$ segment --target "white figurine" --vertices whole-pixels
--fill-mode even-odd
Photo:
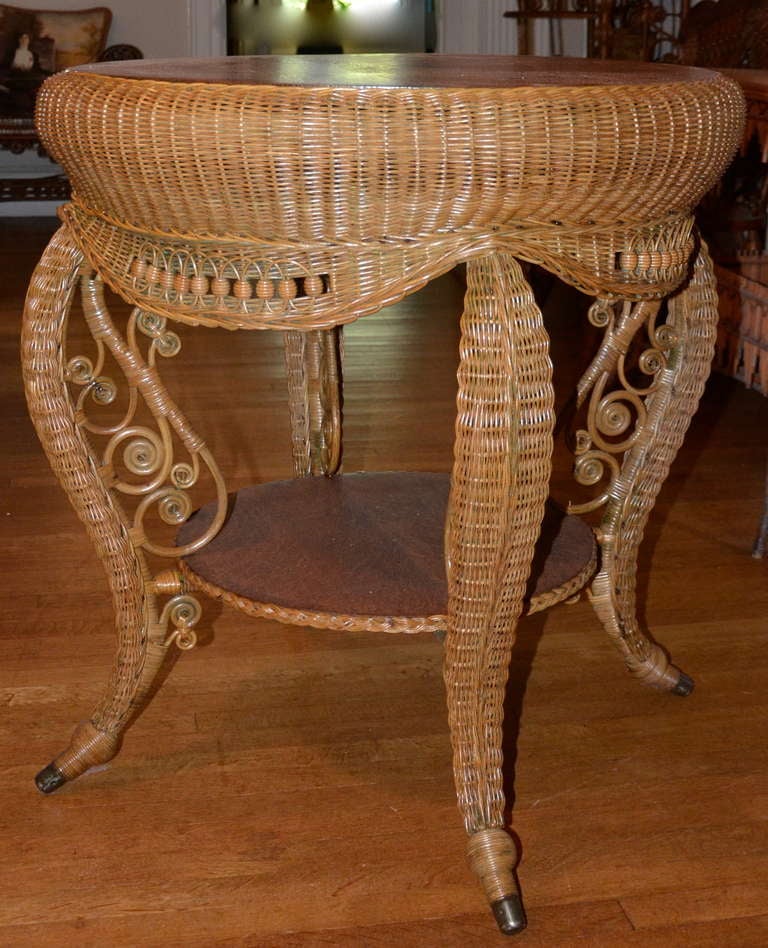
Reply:
[[[19,45],[15,52],[11,68],[22,71],[29,71],[33,69],[34,65],[34,57],[32,52],[29,48],[31,36],[27,33],[22,33],[19,38]]]

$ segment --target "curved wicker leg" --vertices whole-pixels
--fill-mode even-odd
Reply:
[[[636,557],[647,519],[699,402],[713,357],[717,314],[717,298],[712,266],[706,248],[702,246],[690,282],[669,301],[668,323],[675,335],[666,366],[660,374],[658,388],[646,403],[647,417],[639,436],[625,457],[619,477],[614,481],[598,533],[602,554],[602,566],[592,585],[592,601],[599,618],[623,655],[631,673],[642,681],[660,690],[686,696],[693,690],[693,681],[670,662],[664,651],[645,634],[638,624],[635,611]]]
[[[294,466],[295,476],[322,475],[331,476],[339,472],[342,458],[342,326],[326,330],[315,330],[306,332],[288,331],[284,333],[285,360],[288,384]]]
[[[512,933],[526,926],[515,874],[516,846],[504,827],[501,742],[504,694],[515,631],[548,490],[552,448],[553,406],[548,341],[539,311],[517,261],[506,253],[469,262],[462,331],[455,455],[446,539],[449,592],[448,623],[444,669],[458,799],[469,837],[469,855],[503,932]]]
[[[30,414],[47,457],[91,539],[106,570],[116,612],[118,649],[115,667],[105,695],[90,720],[77,728],[68,748],[38,775],[37,782],[42,792],[49,792],[95,765],[108,761],[116,753],[124,726],[151,683],[166,651],[162,642],[152,641],[156,623],[153,595],[148,591],[149,575],[142,555],[135,549],[120,510],[101,477],[96,462],[77,422],[64,378],[63,340],[69,310],[83,260],[64,228],[60,229],[51,241],[33,275],[25,309],[22,343],[24,378]]]

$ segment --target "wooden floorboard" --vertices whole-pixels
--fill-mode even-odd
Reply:
[[[33,788],[32,775],[61,749],[76,722],[88,716],[104,685],[113,657],[112,615],[100,566],[45,462],[26,414],[18,367],[18,330],[26,281],[54,223],[5,219],[0,237],[0,439],[0,945],[155,946],[483,946],[503,943],[464,860],[464,835],[455,803],[441,673],[441,646],[433,637],[313,631],[248,618],[206,602],[199,648],[170,662],[161,689],[128,733],[118,758],[46,799]],[[530,922],[520,946],[760,948],[768,943],[768,563],[749,556],[763,491],[768,401],[726,379],[714,378],[659,502],[641,554],[639,580],[642,619],[698,684],[685,701],[645,690],[627,677],[585,600],[524,621],[512,663],[505,728],[505,773],[512,825],[522,842],[521,878]],[[449,470],[462,283],[449,274],[412,298],[346,331],[345,469]],[[185,348],[162,371],[174,393],[219,459],[230,487],[291,474],[280,339],[269,334],[181,329]],[[556,286],[547,300],[559,386],[564,393],[588,341],[579,298]],[[566,450],[558,446],[554,486],[559,497],[573,495]]]

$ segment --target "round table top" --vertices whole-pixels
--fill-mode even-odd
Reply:
[[[558,57],[420,54],[344,54],[340,55],[271,56],[241,56],[199,59],[138,60],[91,64],[73,70],[127,79],[216,84],[368,88],[438,88],[443,89],[506,88],[540,86],[561,87],[654,85],[667,83],[698,82],[714,77],[715,73],[703,69],[673,65]]]
[[[47,80],[37,98],[37,123],[47,151],[66,169],[74,194],[66,219],[93,260],[127,298],[175,318],[201,319],[201,296],[209,310],[249,326],[306,311],[310,320],[360,315],[364,299],[391,292],[405,271],[416,275],[508,240],[523,255],[567,275],[589,293],[649,292],[645,268],[665,270],[670,288],[678,283],[689,260],[690,211],[723,171],[741,138],[744,99],[736,83],[713,71],[666,65],[555,58],[390,54],[121,61],[61,71]],[[216,271],[218,288],[234,281],[224,302],[208,292],[208,277]],[[261,256],[246,272],[240,264],[244,243]]]

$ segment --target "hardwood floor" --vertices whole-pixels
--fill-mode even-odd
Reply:
[[[465,838],[455,804],[438,643],[434,638],[315,631],[252,620],[206,601],[201,646],[179,656],[113,762],[44,798],[34,787],[32,775],[62,749],[76,722],[90,715],[113,661],[112,617],[102,570],[42,455],[26,414],[18,367],[18,330],[26,281],[54,223],[5,219],[0,239],[2,288],[0,332],[2,452],[0,678],[0,947],[63,944],[82,946],[488,946],[503,943],[464,857]],[[584,601],[524,621],[516,647],[509,688],[505,769],[514,830],[522,840],[521,878],[530,923],[520,946],[764,946],[768,942],[768,563],[749,556],[763,491],[768,402],[726,379],[714,378],[659,502],[641,558],[642,611],[648,627],[698,683],[690,699],[661,696],[631,681]],[[345,469],[450,469],[460,285],[450,274],[407,301],[349,328],[346,335]],[[279,337],[182,328],[184,351],[162,370],[220,462],[230,488],[291,473]],[[562,385],[572,376],[583,342],[578,299],[560,288],[548,300]],[[559,451],[556,488],[565,497],[571,484],[566,455]]]

